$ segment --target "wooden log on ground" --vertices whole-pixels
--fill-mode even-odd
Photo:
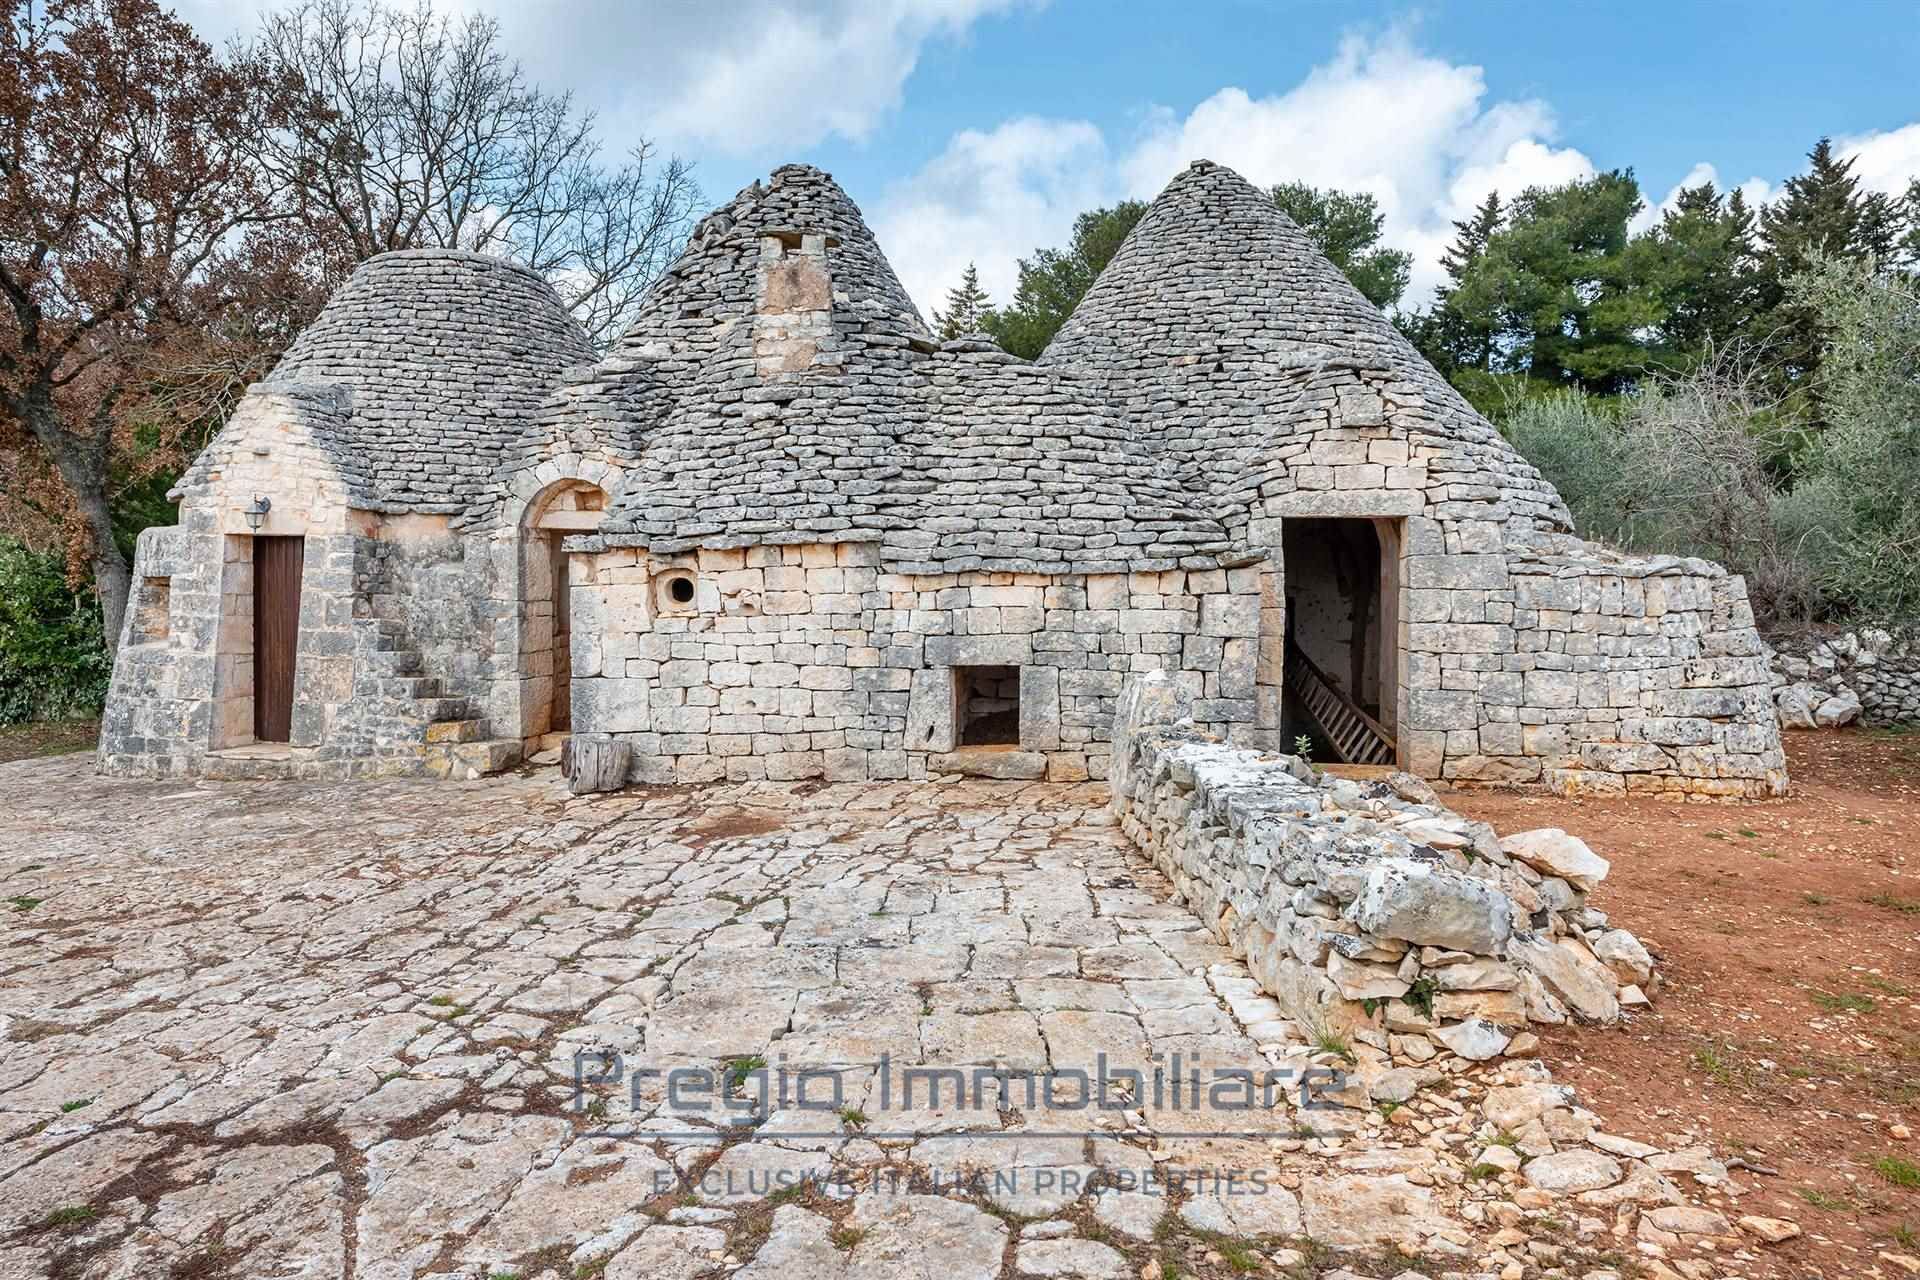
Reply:
[[[605,733],[576,734],[566,740],[562,753],[562,767],[569,791],[575,795],[619,790],[625,785],[630,757],[630,744]]]

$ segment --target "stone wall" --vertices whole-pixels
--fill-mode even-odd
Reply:
[[[917,778],[952,771],[1067,781],[1106,776],[1109,732],[1123,679],[1142,671],[1173,670],[1202,724],[1225,736],[1251,729],[1254,721],[1260,574],[1257,567],[1127,574],[1053,575],[988,572],[905,574],[884,572],[874,543],[765,546],[659,555],[572,539],[574,729],[617,734],[632,743],[634,780],[652,782]],[[1019,749],[957,750],[954,669],[975,666],[1020,668]],[[692,600],[680,604],[669,593],[674,580],[691,581]]]
[[[487,741],[473,709],[493,678],[490,543],[483,537],[450,533],[447,517],[368,512],[320,444],[346,403],[334,390],[287,387],[252,393],[182,485],[180,525],[145,530],[136,548],[132,602],[103,721],[98,761],[104,772],[139,775],[352,777],[474,772],[503,763],[503,748]],[[300,537],[305,543],[289,743],[254,751],[253,538],[260,535]],[[243,512],[256,496],[271,504],[256,530]]]
[[[1531,1048],[1528,1023],[1614,1022],[1658,987],[1652,960],[1639,941],[1585,901],[1609,865],[1578,840],[1554,829],[1498,837],[1490,827],[1449,812],[1423,782],[1401,773],[1371,784],[1316,774],[1298,758],[1265,755],[1220,744],[1191,724],[1191,701],[1164,675],[1130,680],[1112,734],[1111,806],[1123,831],[1167,875],[1188,907],[1238,955],[1293,1018],[1330,1034],[1366,1038],[1378,1048],[1419,1062],[1443,1048],[1473,1060]]]
[[[1773,697],[1783,728],[1834,728],[1860,720],[1872,726],[1920,722],[1920,648],[1910,636],[1879,628],[1823,636],[1815,634],[1775,637],[1771,666],[1774,682]]]
[[[1406,767],[1415,773],[1467,783],[1542,782],[1560,793],[1652,793],[1711,798],[1784,795],[1788,781],[1769,694],[1771,680],[1742,579],[1704,561],[1666,557],[1627,557],[1562,534],[1509,534],[1503,547],[1498,528],[1463,526],[1440,538],[1409,519],[1404,620]]]

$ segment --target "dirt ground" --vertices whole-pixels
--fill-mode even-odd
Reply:
[[[1625,1032],[1563,1030],[1547,1037],[1542,1056],[1616,1132],[1663,1143],[1681,1132],[1743,1156],[1751,1167],[1736,1174],[1742,1211],[1792,1219],[1807,1233],[1775,1255],[1800,1264],[1786,1275],[1908,1275],[1892,1255],[1920,1255],[1920,1141],[1920,889],[1920,734],[1858,730],[1787,736],[1793,795],[1785,801],[1721,806],[1623,798],[1564,800],[1531,792],[1450,793],[1445,802],[1506,832],[1556,825],[1579,835],[1614,865],[1593,902],[1644,939],[1661,961],[1666,986]]]
[[[0,725],[0,763],[62,754],[93,749],[99,737],[99,722],[95,720],[39,722],[16,725]]]

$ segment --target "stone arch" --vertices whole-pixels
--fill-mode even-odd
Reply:
[[[501,548],[505,582],[511,596],[502,615],[515,621],[506,640],[512,651],[504,665],[504,697],[496,697],[493,713],[503,721],[494,731],[502,736],[517,736],[533,751],[547,735],[566,733],[570,729],[571,640],[567,555],[561,548],[565,538],[593,534],[619,492],[622,471],[608,464],[584,459],[552,459],[518,476],[497,535],[509,545]]]

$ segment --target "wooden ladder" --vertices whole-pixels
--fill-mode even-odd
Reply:
[[[1387,729],[1346,696],[1300,648],[1289,639],[1285,651],[1285,683],[1314,721],[1343,763],[1391,766],[1397,758],[1395,739]]]

